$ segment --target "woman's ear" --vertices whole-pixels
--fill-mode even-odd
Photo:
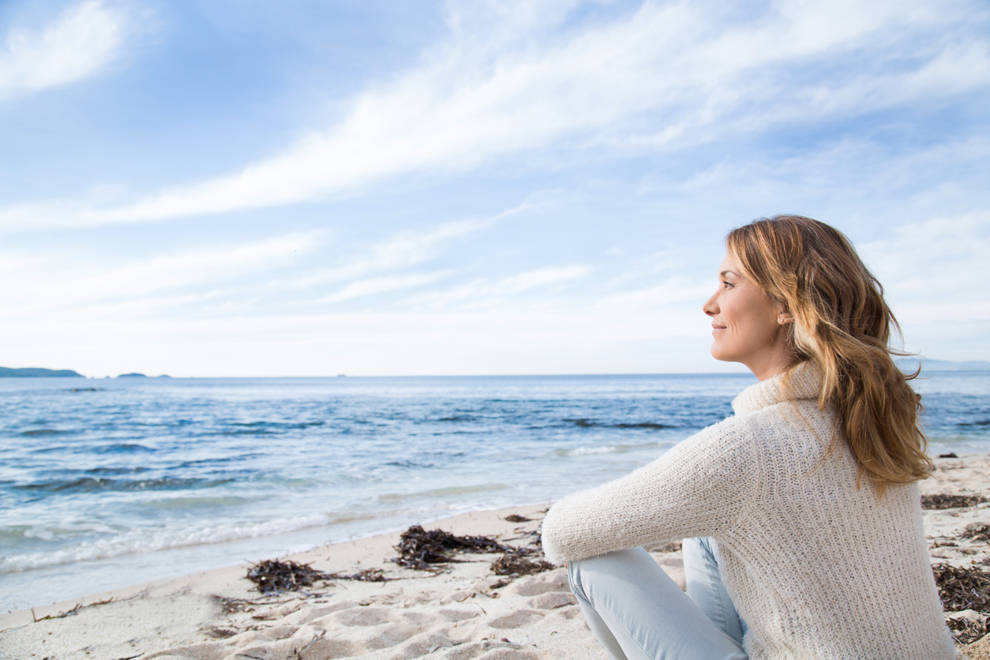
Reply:
[[[781,305],[777,317],[777,321],[778,325],[785,325],[791,323],[793,323],[794,319],[792,315],[786,308]]]

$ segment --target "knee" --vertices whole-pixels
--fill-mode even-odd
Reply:
[[[633,548],[620,550],[580,560],[569,562],[567,566],[569,584],[572,591],[579,598],[586,597],[585,590],[587,586],[604,577],[611,577],[621,575],[633,575],[643,570],[644,566],[655,566],[655,562],[642,547]]]

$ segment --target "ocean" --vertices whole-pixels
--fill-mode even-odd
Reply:
[[[756,379],[747,374],[651,375],[186,379],[0,378],[0,611],[22,609],[146,581],[273,557],[477,509],[551,502],[566,493],[616,477],[652,460],[688,435],[731,414],[731,398]],[[932,453],[990,453],[990,372],[932,372],[914,383],[925,403],[924,422]]]

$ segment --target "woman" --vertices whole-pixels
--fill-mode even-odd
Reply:
[[[882,296],[882,289],[841,233],[820,221],[796,216],[780,216],[743,226],[729,233],[718,289],[702,308],[712,320],[714,358],[744,363],[760,379],[732,401],[735,415],[686,439],[657,460],[620,479],[566,497],[551,507],[542,526],[543,551],[555,563],[567,563],[571,585],[592,631],[615,658],[952,658],[954,652],[930,567],[916,482],[932,470],[917,422],[918,398],[892,361],[886,344],[895,321]],[[685,595],[640,546],[684,538]]]

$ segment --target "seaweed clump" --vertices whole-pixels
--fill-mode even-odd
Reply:
[[[554,565],[547,561],[543,560],[532,560],[527,558],[517,551],[514,553],[506,553],[494,560],[491,565],[491,569],[496,575],[513,576],[527,575],[554,569]]]
[[[460,561],[452,557],[453,552],[475,552],[479,553],[514,552],[513,548],[501,544],[491,537],[479,536],[460,536],[438,529],[426,531],[419,525],[412,525],[400,535],[400,543],[394,547],[400,554],[391,560],[403,567],[419,570],[436,571],[434,564]]]
[[[970,618],[965,617],[949,618],[947,621],[948,626],[952,632],[954,638],[958,643],[967,644],[974,642],[990,632],[990,617],[980,615]]]
[[[533,519],[517,514],[510,514],[506,516],[505,515],[504,520],[508,522],[517,523],[528,522]]]
[[[329,573],[315,569],[307,564],[302,564],[292,561],[266,560],[252,566],[245,577],[255,583],[259,592],[268,593],[283,591],[292,591],[311,586],[317,581],[340,580],[349,580],[371,582],[384,582],[388,580],[381,568],[370,568],[351,574]]]
[[[316,581],[326,579],[326,574],[306,564],[300,564],[293,561],[265,560],[252,566],[248,571],[246,577],[250,581],[254,582],[259,592],[264,593],[283,591],[291,591],[310,586]]]
[[[959,535],[961,538],[970,539],[976,541],[985,541],[990,542],[990,524],[977,522],[966,526],[965,530]]]
[[[987,498],[979,495],[963,495],[941,494],[934,494],[932,495],[922,495],[921,500],[921,505],[923,509],[936,510],[955,508],[970,507],[987,501]]]
[[[960,611],[970,609],[982,612],[990,611],[990,574],[976,567],[969,568],[957,567],[946,564],[936,564],[932,568],[941,599],[946,611]]]

